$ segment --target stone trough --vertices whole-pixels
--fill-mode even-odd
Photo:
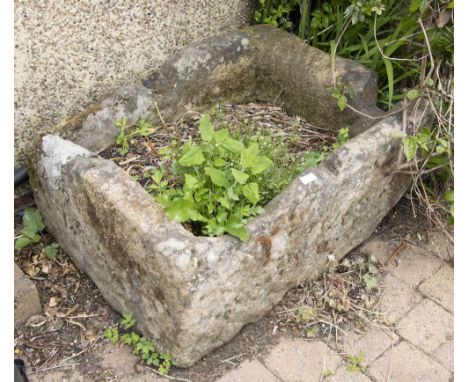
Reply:
[[[294,36],[262,25],[208,39],[198,45],[187,48],[165,64],[153,79],[123,88],[82,114],[71,118],[40,139],[30,158],[30,179],[37,203],[49,230],[78,266],[92,278],[108,302],[121,313],[134,313],[139,329],[162,350],[169,352],[180,367],[190,366],[207,353],[227,342],[246,324],[258,320],[283,298],[288,290],[306,279],[319,277],[332,259],[337,261],[367,238],[404,193],[409,183],[408,177],[394,171],[400,155],[401,141],[393,135],[404,128],[400,113],[380,118],[376,103],[376,77],[373,72],[351,61],[337,58],[335,62],[336,77],[351,88],[354,95],[350,102],[353,107],[374,118],[365,117],[348,109],[340,113],[335,98],[331,97],[332,77],[330,56],[304,44]],[[112,122],[125,116],[131,124],[144,116],[156,122],[159,112],[166,121],[183,116],[186,105],[202,110],[221,101],[241,103],[253,101],[274,102],[291,114],[302,116],[312,124],[333,130],[348,126],[354,138],[316,167],[305,171],[265,207],[264,213],[251,220],[247,227],[251,238],[246,243],[227,235],[220,237],[197,237],[166,217],[163,209],[142,187],[111,161],[100,158],[96,153],[112,145],[118,132]],[[421,111],[405,119],[407,126],[424,123],[427,115]]]

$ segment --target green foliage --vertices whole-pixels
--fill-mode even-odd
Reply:
[[[44,250],[48,259],[52,259],[51,260],[57,257],[59,253],[60,249],[60,247],[58,243],[52,243],[44,248]]]
[[[340,128],[338,132],[337,137],[335,142],[332,146],[334,150],[337,150],[347,142],[349,141],[349,129],[347,128]]]
[[[36,244],[41,241],[41,237],[39,234],[45,227],[42,216],[38,210],[34,208],[28,208],[24,211],[23,220],[23,227],[21,231],[21,236],[16,240],[15,245],[15,249],[20,249],[25,247],[31,244]]]
[[[419,160],[418,176],[414,177],[413,188],[425,189],[418,194],[419,200],[426,205],[431,216],[437,210],[453,219],[452,210],[454,205],[444,199],[445,193],[453,189],[453,138],[453,74],[454,32],[453,17],[454,1],[442,0],[412,0],[403,2],[396,0],[328,0],[308,3],[296,0],[284,1],[273,0],[259,2],[256,21],[279,26],[296,34],[310,44],[332,54],[332,68],[335,55],[356,61],[374,70],[378,77],[378,104],[385,109],[391,109],[396,102],[404,100],[413,101],[420,97],[431,98],[432,109],[437,115],[432,131],[432,141],[436,136],[448,143],[445,149],[442,143],[438,153],[426,163]],[[422,138],[417,133],[414,138],[408,137],[403,142],[406,157],[415,160],[422,151]],[[339,109],[344,110],[347,106],[349,99],[338,79],[331,95],[336,98]],[[432,165],[434,161],[440,161],[437,172]],[[439,222],[444,219],[436,218],[432,220],[443,229]],[[423,200],[420,195],[428,195],[430,199]],[[280,15],[276,13],[280,5],[282,11]],[[441,162],[450,164],[450,169]]]
[[[127,136],[127,121],[124,117],[123,119],[114,121],[114,125],[119,128],[119,133],[116,139],[116,144],[121,147],[118,151],[121,155],[125,155],[128,153],[129,149],[129,144]]]
[[[157,367],[159,374],[167,375],[174,363],[171,361],[171,357],[168,352],[160,353],[157,352],[154,344],[145,337],[140,335],[134,331],[127,331],[134,326],[136,322],[131,313],[127,314],[124,314],[120,322],[120,329],[116,327],[108,328],[104,331],[104,337],[108,339],[115,344],[120,340],[123,344],[128,345],[133,347],[133,353],[141,358],[147,366]]]
[[[117,328],[107,328],[104,332],[104,337],[109,340],[114,344],[118,342],[119,338],[119,332]]]
[[[124,329],[128,329],[132,328],[135,324],[136,322],[132,315],[133,314],[124,314],[122,319],[121,319],[120,323]]]
[[[376,277],[371,275],[372,274],[366,274],[363,276],[363,280],[365,284],[366,288],[366,289],[371,290],[378,287],[378,281]]]
[[[136,124],[132,125],[128,125],[126,119],[122,117],[122,119],[114,121],[114,125],[119,128],[119,133],[116,139],[116,145],[121,147],[118,150],[119,154],[123,156],[129,152],[130,146],[130,142],[129,140],[132,136],[137,135],[143,137],[148,136],[152,131],[152,127],[148,120],[144,118],[140,119]],[[129,131],[132,127],[134,130],[131,134]]]
[[[205,114],[200,120],[199,129],[201,140],[198,144],[191,141],[184,144],[180,150],[172,150],[166,147],[161,154],[173,160],[170,172],[167,166],[153,170],[150,175],[155,185],[148,190],[155,194],[156,200],[163,205],[168,216],[177,222],[189,222],[204,234],[212,236],[222,234],[226,232],[243,240],[248,240],[248,233],[245,227],[248,218],[263,212],[260,204],[266,202],[266,193],[262,186],[266,182],[262,175],[273,163],[271,159],[261,153],[258,142],[253,142],[246,147],[242,142],[231,137],[227,129],[213,130],[209,115]],[[168,186],[172,182],[176,186],[172,188]]]
[[[354,356],[350,355],[347,358],[347,362],[346,367],[347,371],[352,372],[364,372],[367,368],[369,366],[364,365],[365,359],[365,353],[361,350],[358,355]]]

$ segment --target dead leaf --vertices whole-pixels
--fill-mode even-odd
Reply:
[[[54,296],[50,298],[48,305],[50,307],[55,307],[59,305],[57,304],[59,304],[61,300],[60,297],[56,296]]]
[[[62,286],[58,285],[53,285],[51,288],[51,289],[54,293],[58,293],[60,294],[62,299],[66,299],[68,297],[68,293],[66,288]]]
[[[76,304],[72,306],[66,313],[66,315],[67,317],[71,315],[77,311],[80,307],[80,304]]]
[[[47,274],[49,273],[49,263],[44,261],[45,262],[42,262],[41,268],[41,272]]]
[[[38,271],[37,267],[32,263],[31,263],[29,264],[28,264],[25,270],[25,272],[28,276],[33,277],[35,277],[37,275]]]

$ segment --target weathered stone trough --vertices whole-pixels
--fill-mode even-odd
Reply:
[[[140,85],[128,86],[58,127],[54,131],[76,143],[51,135],[43,136],[30,160],[30,177],[38,207],[44,216],[48,228],[79,267],[92,278],[108,302],[121,313],[132,312],[137,321],[139,329],[162,349],[170,352],[179,366],[189,366],[213,349],[227,342],[246,324],[259,319],[293,287],[305,279],[317,277],[325,270],[331,258],[338,260],[368,237],[406,190],[410,179],[393,171],[398,159],[401,143],[393,134],[403,129],[400,114],[369,120],[349,110],[340,113],[331,92],[332,81],[330,55],[307,46],[294,36],[262,26],[212,38],[183,51],[163,66],[156,77]],[[163,208],[137,183],[115,164],[92,153],[110,146],[118,133],[113,124],[114,119],[125,117],[131,123],[142,117],[156,120],[155,103],[166,121],[183,115],[185,105],[205,109],[217,101],[233,102],[263,101],[280,103],[290,114],[299,114],[313,124],[334,130],[347,125],[356,136],[317,167],[306,171],[265,207],[265,212],[248,223],[250,238],[246,243],[228,235],[220,237],[197,237],[166,217]],[[353,89],[354,97],[349,103],[363,112],[376,115],[376,77],[370,70],[350,61],[336,58],[336,74]],[[424,116],[416,122],[408,118],[407,124],[423,122]]]

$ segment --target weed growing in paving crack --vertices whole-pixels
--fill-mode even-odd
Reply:
[[[365,354],[362,350],[357,354],[359,355],[353,356],[351,355],[347,356],[347,362],[346,367],[347,371],[352,372],[365,372],[369,366],[365,365],[364,366],[365,358]]]
[[[171,357],[168,352],[160,353],[157,352],[153,343],[143,336],[130,329],[137,323],[131,314],[125,314],[121,320],[118,327],[107,328],[104,332],[104,337],[116,345],[119,341],[122,343],[133,347],[133,354],[137,355],[144,361],[146,365],[157,368],[158,372],[164,375],[168,374],[171,368],[175,363],[171,361]]]

